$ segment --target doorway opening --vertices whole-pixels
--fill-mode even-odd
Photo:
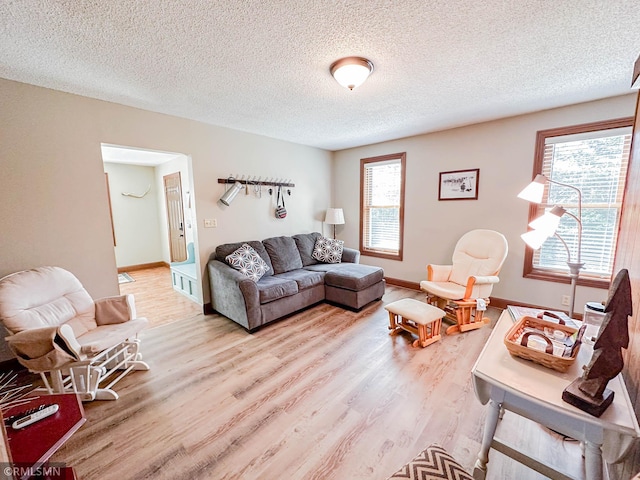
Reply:
[[[111,211],[115,257],[118,270],[121,294],[135,293],[138,315],[147,317],[153,326],[202,312],[201,278],[197,250],[196,218],[193,197],[191,158],[184,154],[141,149],[132,147],[102,144],[102,153]],[[193,262],[193,287],[188,296],[172,282],[171,266]]]

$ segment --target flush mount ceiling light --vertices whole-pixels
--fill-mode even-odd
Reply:
[[[346,57],[336,61],[331,65],[330,70],[331,74],[339,84],[350,90],[352,90],[363,83],[373,71],[373,63],[366,58],[358,57]]]

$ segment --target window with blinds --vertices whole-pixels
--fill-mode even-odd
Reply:
[[[361,159],[361,206],[360,250],[363,255],[375,256],[402,260],[404,206],[405,162],[406,152],[384,156]]]
[[[578,222],[568,214],[562,217],[557,233],[566,243],[566,248],[557,237],[551,237],[536,252],[528,252],[525,262],[525,276],[541,278],[550,276],[568,277],[568,247],[573,262],[577,261],[578,248],[581,248],[581,260],[584,264],[579,283],[593,286],[606,287],[611,278],[631,142],[632,118],[537,132],[536,171],[555,181],[577,187],[582,194],[582,243],[578,246]],[[555,205],[560,205],[573,215],[578,215],[578,194],[574,189],[547,183],[542,203],[530,208],[530,221],[538,217]]]

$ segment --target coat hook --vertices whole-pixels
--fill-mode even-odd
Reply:
[[[273,191],[272,187],[271,189],[270,187],[268,190],[270,196],[272,195]]]
[[[291,195],[291,190],[289,189],[287,189],[287,193],[290,197]]]

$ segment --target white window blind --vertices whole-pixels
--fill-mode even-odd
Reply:
[[[400,158],[389,160],[364,163],[362,175],[363,182],[362,189],[362,252],[375,253],[386,255],[399,255],[401,247],[401,231],[402,178],[402,162]]]
[[[552,180],[580,188],[582,194],[582,261],[585,265],[580,276],[607,279],[611,277],[631,142],[631,127],[545,138],[543,164],[541,173]],[[568,272],[567,261],[567,250],[556,237],[552,237],[533,255],[533,269],[561,272]],[[573,189],[548,183],[542,203],[538,207],[537,217],[555,205],[560,205],[574,215],[578,214],[578,195]],[[566,242],[571,254],[572,261],[577,261],[578,241],[578,223],[568,215],[563,215],[557,233]]]

